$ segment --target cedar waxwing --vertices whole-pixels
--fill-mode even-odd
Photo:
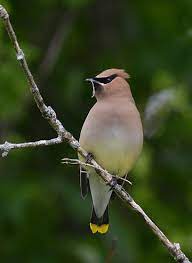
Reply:
[[[126,176],[135,163],[142,149],[143,141],[143,131],[140,116],[131,93],[130,87],[126,80],[130,77],[124,70],[118,69],[109,69],[94,77],[86,80],[91,82],[93,90],[93,96],[96,96],[97,101],[90,111],[83,125],[80,136],[80,144],[85,150],[93,156],[93,157],[101,166],[112,174],[121,177]],[[81,167],[80,174],[80,184],[82,197],[86,196],[88,187],[87,182],[88,178],[93,204],[92,213],[90,221],[90,228],[93,234],[94,233],[98,232],[102,234],[107,232],[109,227],[108,205],[113,191],[98,175],[93,168]],[[83,157],[79,156],[79,160],[83,160]],[[85,169],[86,173],[82,170]]]

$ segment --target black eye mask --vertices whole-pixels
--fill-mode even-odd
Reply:
[[[96,77],[92,79],[100,83],[105,84],[109,83],[118,76],[116,75],[118,74],[113,74],[107,77],[103,77],[99,78],[98,76],[98,78]]]

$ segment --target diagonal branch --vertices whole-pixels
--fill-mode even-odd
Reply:
[[[86,162],[83,162],[78,159],[63,158],[62,160],[62,164],[78,165],[81,166],[86,167],[84,166],[95,168],[95,166]],[[126,182],[130,184],[131,185],[133,184],[128,180],[126,178],[115,176],[117,175],[113,175],[112,174],[113,178],[120,180],[123,180],[121,181]],[[104,170],[104,169],[100,167],[99,170],[99,172],[106,172],[106,170]]]
[[[4,157],[11,149],[28,147],[32,147],[55,144],[59,143],[66,142],[74,149],[79,153],[85,158],[87,158],[87,152],[81,148],[79,142],[73,137],[71,133],[66,130],[62,124],[57,118],[55,111],[51,107],[46,105],[35,82],[33,77],[30,71],[23,52],[19,45],[16,35],[9,20],[9,16],[6,10],[0,5],[0,17],[3,21],[12,43],[15,49],[17,58],[25,74],[30,85],[30,90],[39,109],[43,117],[48,121],[50,125],[56,132],[58,137],[54,139],[36,142],[30,143],[15,144],[5,143],[0,145],[0,149],[5,151]],[[105,170],[93,159],[89,160],[89,164],[93,166],[98,174],[109,186],[113,187],[114,190],[119,197],[121,199],[141,216],[145,222],[153,232],[159,239],[163,245],[167,248],[169,252],[174,258],[176,262],[181,263],[191,263],[184,253],[182,252],[178,243],[172,243],[147,215],[143,210],[123,188],[118,184],[114,186],[112,182],[113,177],[110,173]]]

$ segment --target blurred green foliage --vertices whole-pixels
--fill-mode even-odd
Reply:
[[[129,177],[133,184],[128,190],[173,242],[180,242],[184,251],[192,258],[192,111],[191,103],[192,67],[192,2],[188,0],[125,1],[61,0],[34,0],[30,3],[23,0],[1,1],[9,11],[14,28],[47,104],[54,108],[67,129],[78,138],[83,121],[94,102],[91,98],[91,89],[84,83],[84,79],[110,67],[125,68],[131,75],[130,83],[134,97],[142,115],[151,95],[170,90],[174,94],[171,101],[160,111],[163,116],[158,126],[156,115],[153,125],[158,127],[153,135],[146,138],[142,155]],[[173,262],[173,260],[137,214],[127,208],[117,199],[111,205],[111,226],[109,234],[102,236],[92,235],[89,230],[90,199],[84,201],[80,199],[77,167],[67,167],[60,164],[61,157],[75,157],[75,153],[66,144],[38,149],[24,149],[11,152],[7,158],[0,160],[1,181],[0,186],[0,253],[1,263],[23,262],[28,263],[84,262],[104,262],[110,249],[112,240],[117,238],[117,247],[113,262],[125,262],[136,263],[145,262],[152,263]],[[0,27],[0,142],[7,140],[18,142],[49,138],[56,135],[41,117],[30,95],[27,82],[16,60],[13,49],[1,22]],[[50,71],[46,71],[45,57],[53,53],[59,55],[49,61],[53,65]],[[51,45],[52,41],[61,45]]]

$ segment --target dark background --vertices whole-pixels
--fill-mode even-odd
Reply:
[[[169,237],[173,242],[180,242],[184,251],[192,258],[192,129],[191,87],[192,83],[192,2],[188,0],[111,1],[77,0],[48,0],[34,1],[16,0],[9,1],[1,0],[10,14],[12,22],[31,69],[47,104],[53,107],[66,128],[78,138],[85,117],[95,100],[91,98],[91,88],[83,80],[111,67],[124,68],[131,76],[130,83],[132,92],[142,116],[146,135],[143,152],[139,161],[129,176],[134,186],[127,186],[127,190]],[[65,144],[34,149],[13,150],[6,158],[0,160],[0,261],[4,263],[21,262],[32,263],[81,262],[105,262],[113,240],[116,239],[116,253],[111,262],[150,263],[167,263],[173,260],[141,218],[134,212],[126,208],[120,200],[116,199],[110,207],[111,227],[108,235],[91,235],[89,228],[89,219],[91,207],[90,198],[84,201],[80,198],[79,188],[78,167],[60,165],[62,157],[76,157],[76,153]],[[54,132],[45,120],[43,120],[30,94],[27,82],[16,60],[14,51],[1,22],[0,29],[0,144],[5,141],[20,142],[56,137]]]

